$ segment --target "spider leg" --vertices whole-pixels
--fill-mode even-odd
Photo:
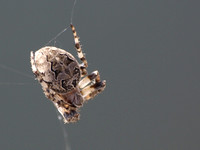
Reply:
[[[81,92],[83,95],[83,97],[85,101],[95,97],[95,96],[103,91],[106,85],[106,81],[104,79],[103,81],[90,85],[84,88]]]
[[[76,108],[71,107],[67,104],[60,104],[57,102],[58,103],[53,102],[55,106],[62,116],[63,118],[64,123],[75,122],[78,120],[79,120],[80,116],[78,112],[77,113]]]
[[[78,56],[83,63],[80,65],[80,68],[82,72],[82,77],[86,75],[87,75],[87,70],[85,69],[89,66],[88,65],[87,61],[82,51],[80,43],[79,38],[77,35],[77,33],[74,26],[71,24],[70,26],[72,30],[74,38],[75,45],[76,51],[77,49]]]
[[[100,82],[100,78],[99,73],[97,70],[93,72],[89,75],[83,78],[79,83],[79,88],[83,89],[83,88],[93,81],[95,78],[95,82]]]
[[[79,82],[79,86],[82,90],[81,91],[82,97],[83,95],[84,100],[88,100],[94,97],[99,93],[103,91],[106,85],[106,81],[104,81],[106,80],[100,81],[100,76],[98,72],[99,71],[95,71],[93,72],[89,75],[84,78]]]
[[[31,52],[31,56],[30,57],[32,69],[33,73],[36,74],[37,70],[35,62],[34,54],[32,50]]]
[[[36,65],[35,60],[35,53],[34,55],[33,51],[31,51],[31,57],[30,55],[31,63],[32,70],[36,78],[40,77],[39,76],[39,72]],[[41,77],[37,80],[39,80],[40,83],[42,79]]]

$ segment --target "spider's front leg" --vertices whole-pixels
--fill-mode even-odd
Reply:
[[[106,82],[105,80],[101,81],[100,80],[100,76],[98,72],[99,71],[95,71],[93,72],[89,75],[84,78],[79,82],[79,86],[81,90],[81,93],[84,99],[84,100],[88,100],[95,97],[98,93],[102,92],[106,86]]]
[[[77,49],[78,56],[83,63],[80,65],[81,73],[81,77],[82,77],[86,76],[86,77],[81,80],[79,83],[79,88],[81,89],[81,93],[84,99],[84,100],[88,100],[94,97],[99,93],[103,91],[106,85],[106,80],[100,81],[100,77],[98,71],[95,71],[91,74],[87,76],[87,71],[86,69],[88,66],[87,60],[86,59],[82,51],[80,43],[79,38],[77,35],[77,33],[74,26],[72,24],[70,25],[73,33],[75,45],[76,51]]]
[[[85,69],[89,66],[88,65],[87,61],[82,51],[81,44],[80,46],[79,36],[78,38],[77,33],[74,26],[72,24],[70,25],[73,33],[75,46],[76,50],[78,54],[79,59],[83,62],[80,66],[81,72],[82,72],[81,75],[83,78],[86,74],[87,76],[87,70]]]

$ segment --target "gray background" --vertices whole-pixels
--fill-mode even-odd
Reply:
[[[68,134],[68,139],[72,150],[180,150],[195,150],[200,149],[200,103],[199,80],[200,74],[199,67],[200,63],[199,56],[199,37],[200,15],[199,1],[191,0],[183,0],[179,1],[173,0],[103,0],[99,1],[89,0],[79,0],[76,6],[73,21],[78,33],[89,63],[88,72],[98,69],[102,79],[107,79],[107,87],[104,92],[86,104],[81,110],[81,120],[76,124],[63,125]],[[0,5],[0,63],[1,67],[0,80],[1,99],[0,110],[0,150],[63,150],[65,146],[62,128],[57,118],[56,110],[50,101],[45,98],[40,86],[34,79],[24,76],[27,74],[33,77],[30,67],[29,56],[31,50],[35,51],[43,46],[70,23],[70,16],[73,0],[1,0]],[[77,56],[73,43],[72,31],[68,30],[50,44],[67,50],[75,56]],[[7,67],[17,69],[21,74]]]

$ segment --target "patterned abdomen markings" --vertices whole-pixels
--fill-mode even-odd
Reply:
[[[79,87],[77,86],[80,80],[80,70],[79,65],[76,59],[69,53],[61,49],[54,47],[45,47],[38,50],[35,54],[35,63],[39,73],[38,80],[40,81],[46,97],[53,101],[57,108],[58,107],[62,107],[62,114],[63,112],[65,117],[68,121],[71,118],[78,118],[78,115],[76,111],[76,107],[80,107],[83,103],[83,99],[80,93]],[[74,117],[75,114],[77,117]],[[63,109],[64,107],[65,109],[64,111]]]

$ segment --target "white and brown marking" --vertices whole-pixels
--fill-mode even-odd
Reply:
[[[35,52],[36,53],[31,52],[31,60],[32,70],[43,89],[45,96],[53,102],[56,107],[63,117],[64,123],[76,122],[79,118],[79,109],[83,104],[86,101],[94,97],[99,93],[103,91],[106,85],[106,81],[100,81],[100,77],[98,71],[93,71],[90,75],[86,76],[87,72],[86,68],[88,67],[87,61],[84,55],[83,55],[77,34],[73,25],[71,25],[72,31],[74,36],[75,46],[79,57],[83,64],[79,64],[77,60],[68,52],[59,48],[54,47],[50,46],[44,47]]]
[[[87,61],[82,51],[80,43],[79,38],[77,35],[77,33],[74,26],[72,24],[70,25],[73,33],[75,45],[76,51],[77,49],[78,56],[83,63],[84,64],[80,66],[82,72],[82,76],[88,75],[87,74],[87,70],[85,69],[89,66],[88,65]]]

